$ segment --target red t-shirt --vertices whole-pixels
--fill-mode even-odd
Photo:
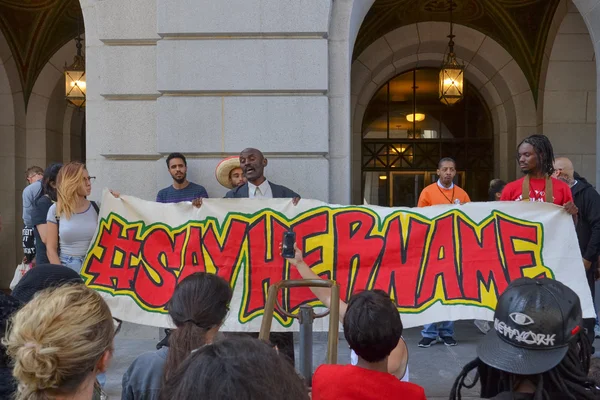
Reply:
[[[388,373],[370,370],[356,366],[348,365],[331,365],[325,364],[318,367],[313,377],[312,400],[354,400],[385,399],[426,400],[424,389],[416,384],[401,381],[396,377]]]
[[[573,200],[570,187],[564,182],[554,178],[551,178],[552,180],[554,204],[562,206],[568,202]],[[522,192],[524,177],[520,179],[507,184],[503,190],[501,196],[501,201],[522,201]],[[543,202],[545,201],[545,194],[546,178],[530,178],[530,192],[529,197],[530,201]]]

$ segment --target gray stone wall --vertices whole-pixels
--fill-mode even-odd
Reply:
[[[222,157],[239,153],[244,147],[259,147],[271,159],[265,174],[268,178],[296,190],[304,197],[329,201],[329,50],[328,35],[332,2],[320,0],[283,1],[279,0],[183,0],[175,2],[167,0],[139,0],[127,1],[86,1],[83,9],[86,24],[88,72],[87,145],[88,167],[98,179],[92,194],[98,196],[102,188],[107,186],[146,199],[153,199],[158,189],[171,184],[163,159],[169,152],[178,151],[189,156],[188,171],[190,179],[205,186],[212,197],[221,197],[225,192],[214,177],[215,167]]]

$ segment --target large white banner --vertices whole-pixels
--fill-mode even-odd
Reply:
[[[252,199],[206,199],[201,208],[194,208],[190,203],[160,204],[126,196],[116,199],[105,190],[100,213],[101,221],[82,271],[87,285],[102,293],[116,317],[131,322],[168,328],[170,322],[165,307],[178,282],[194,272],[213,272],[229,281],[234,291],[230,314],[223,328],[227,331],[259,331],[268,286],[284,279],[301,279],[299,273],[282,258],[279,248],[284,231],[293,230],[308,265],[324,279],[333,279],[339,283],[341,296],[345,301],[353,292],[375,288],[388,292],[396,303],[406,328],[444,320],[479,319],[492,320],[497,298],[511,281],[521,277],[549,277],[563,282],[579,294],[585,318],[595,316],[572,218],[563,209],[552,204],[511,202],[474,203],[417,208],[388,208],[369,206],[341,206],[303,199],[295,206],[287,199],[258,200]],[[281,292],[280,302],[288,311],[297,312],[302,303],[323,307],[307,288],[294,288]],[[296,321],[276,312],[273,330],[296,329]],[[314,330],[327,330],[327,319],[315,321]]]

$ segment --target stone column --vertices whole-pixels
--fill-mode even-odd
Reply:
[[[361,193],[360,185],[361,177],[352,176],[353,170],[360,175],[360,164],[357,169],[352,167],[352,153],[360,153],[360,141],[357,145],[352,141],[350,100],[351,90],[350,85],[352,52],[357,34],[365,16],[375,0],[338,0],[333,2],[331,21],[329,29],[329,102],[329,195],[331,203],[348,204],[353,202],[363,204],[360,195],[352,195],[352,193]]]

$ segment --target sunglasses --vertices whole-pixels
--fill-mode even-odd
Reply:
[[[114,338],[120,332],[122,325],[123,321],[119,319],[113,317],[114,333]]]

